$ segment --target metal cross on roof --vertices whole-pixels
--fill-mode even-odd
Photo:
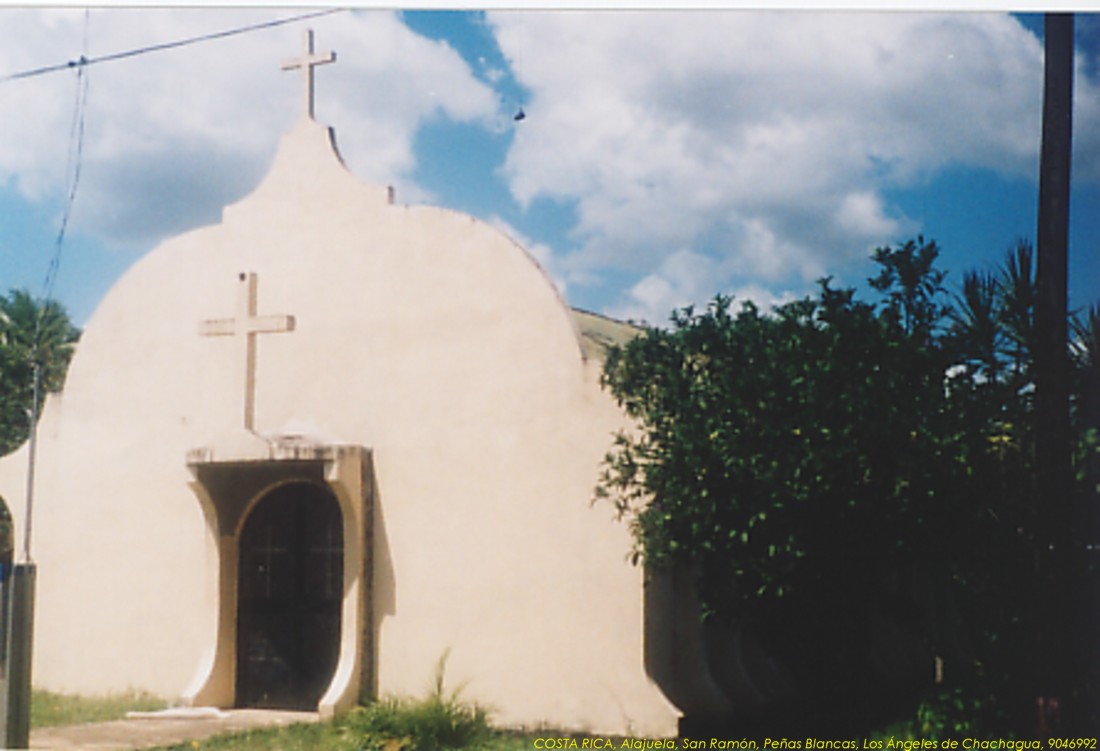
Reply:
[[[272,333],[289,332],[295,330],[295,318],[289,315],[257,316],[257,275],[253,273],[240,273],[239,278],[237,313],[235,318],[202,321],[200,325],[200,333],[205,336],[235,336],[239,347],[238,367],[242,369],[241,378],[244,382],[243,409],[244,428],[250,431],[254,430],[256,365],[256,335],[260,333]]]
[[[308,29],[303,32],[303,46],[304,50],[302,56],[285,61],[282,65],[282,70],[302,69],[304,107],[306,116],[312,120],[314,114],[314,70],[316,66],[334,62],[336,58],[335,52],[331,51],[320,53],[314,53],[313,31]]]

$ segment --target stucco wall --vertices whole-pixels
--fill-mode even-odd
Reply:
[[[258,273],[258,314],[292,314],[296,331],[258,336],[256,431],[262,434],[304,433],[323,442],[371,447],[377,492],[373,607],[378,623],[377,672],[380,692],[420,694],[429,687],[437,660],[447,652],[447,682],[494,709],[500,722],[640,733],[674,733],[676,713],[642,672],[642,573],[627,562],[628,533],[607,508],[589,505],[599,463],[623,417],[598,386],[598,364],[583,359],[573,320],[541,270],[518,246],[481,221],[443,209],[391,205],[386,190],[358,183],[336,160],[325,129],[306,119],[284,141],[270,175],[250,197],[226,210],[223,222],[170,240],[135,265],[106,297],[85,332],[62,398],[52,400],[43,418],[33,546],[40,569],[34,679],[43,687],[88,692],[140,687],[170,696],[180,694],[214,638],[217,556],[198,503],[187,486],[186,453],[240,427],[240,379],[233,337],[200,337],[199,321],[234,316],[239,272]],[[22,530],[22,452],[0,462],[0,486]]]

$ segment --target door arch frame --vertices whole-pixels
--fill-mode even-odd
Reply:
[[[372,503],[373,471],[370,450],[360,446],[335,445],[313,446],[271,444],[265,455],[240,456],[207,448],[190,452],[187,463],[192,479],[190,486],[202,508],[206,522],[208,548],[216,562],[214,593],[208,605],[214,612],[215,627],[192,680],[180,699],[187,706],[235,707],[237,676],[237,616],[240,533],[251,509],[279,485],[305,481],[324,486],[335,496],[340,508],[343,531],[343,596],[341,605],[339,654],[334,674],[316,709],[325,718],[351,708],[373,694],[375,657],[373,653],[370,600],[371,552],[373,542]]]

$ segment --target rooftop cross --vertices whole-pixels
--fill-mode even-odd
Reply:
[[[244,383],[243,409],[244,427],[251,432],[254,427],[255,401],[256,334],[289,332],[295,329],[295,318],[289,315],[277,315],[257,316],[257,274],[242,272],[239,276],[237,312],[236,318],[209,320],[200,323],[200,334],[206,336],[219,336],[230,335],[236,337],[239,349],[238,364],[243,370],[241,377]]]
[[[304,50],[302,56],[285,61],[282,65],[282,70],[302,69],[302,74],[304,103],[306,116],[312,120],[314,113],[314,66],[335,62],[336,57],[334,52],[314,53],[313,31],[309,28],[303,32],[303,46]]]

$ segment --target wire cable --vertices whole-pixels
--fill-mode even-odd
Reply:
[[[70,135],[66,169],[66,183],[68,188],[65,195],[65,203],[51,259],[43,286],[43,316],[53,295],[53,291],[60,265],[64,242],[79,184],[82,170],[85,127],[85,117],[89,85],[86,64],[81,64],[77,66],[76,97]],[[85,18],[82,61],[86,59],[88,47],[89,10],[85,10]]]
[[[80,179],[83,151],[88,84],[86,66],[82,64],[77,69],[76,94],[66,168],[67,189],[63,213],[49,266],[44,283],[44,289],[35,322],[35,328],[29,354],[33,372],[32,401],[29,413],[28,461],[23,548],[23,561],[28,564],[32,563],[31,546],[38,420],[40,413],[40,401],[42,394],[43,363],[40,351],[45,320],[53,311],[52,302],[53,290],[60,264],[65,236]],[[86,8],[84,17],[83,48],[82,61],[87,57],[90,20],[90,11]]]
[[[83,55],[78,59],[1,76],[0,83],[29,78],[59,71],[77,68],[82,69],[95,64],[120,60],[150,53],[163,51],[280,26],[342,12],[344,8],[334,8],[249,25],[125,51],[103,55],[92,58]]]

